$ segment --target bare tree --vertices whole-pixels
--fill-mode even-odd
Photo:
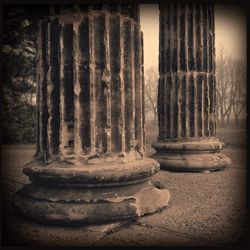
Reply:
[[[230,69],[232,65],[232,59],[226,56],[226,52],[223,46],[217,50],[216,59],[216,82],[217,86],[216,90],[217,100],[217,113],[220,118],[220,123],[221,127],[225,127],[225,118],[226,116],[229,123],[229,118],[231,113],[232,107],[232,89],[232,85],[230,81]]]
[[[216,91],[217,97],[217,119],[220,118],[220,123],[221,127],[225,127],[225,117],[227,120],[227,124],[229,124],[232,113],[233,112],[235,119],[236,125],[238,124],[239,116],[244,108],[246,104],[246,68],[244,64],[240,61],[238,61],[228,56],[223,46],[218,48],[216,56],[216,79],[217,87]]]
[[[148,68],[145,73],[145,110],[146,114],[153,114],[153,120],[154,124],[157,124],[157,117],[158,119],[157,112],[157,97],[158,93],[157,89],[158,83],[158,70],[152,67],[150,68]]]
[[[240,61],[236,61],[233,69],[234,75],[232,83],[233,92],[232,94],[233,104],[232,106],[235,119],[235,124],[238,125],[239,117],[241,113],[246,106],[246,68],[244,64]]]

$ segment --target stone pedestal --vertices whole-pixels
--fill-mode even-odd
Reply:
[[[153,185],[149,178],[159,171],[159,165],[154,159],[145,158],[144,110],[144,93],[142,35],[138,21],[138,6],[128,5],[91,5],[66,8],[51,9],[51,17],[41,22],[38,42],[39,46],[37,100],[37,151],[35,159],[24,168],[24,172],[33,182],[20,190],[14,195],[13,204],[17,211],[34,220],[43,223],[63,225],[80,225],[109,223],[126,219],[136,218],[148,213],[154,213],[168,204],[170,195],[168,189]]]
[[[162,169],[189,171],[218,170],[223,168],[229,164],[230,160],[219,152],[224,145],[219,140],[216,133],[216,94],[215,63],[214,16],[214,10],[213,5],[185,4],[160,4],[160,47],[159,68],[160,74],[158,94],[158,107],[159,131],[158,142],[151,145],[156,149],[157,153],[152,157],[160,163]]]

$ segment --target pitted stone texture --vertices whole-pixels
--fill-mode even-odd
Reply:
[[[224,146],[225,144],[219,141],[218,138],[208,138],[204,139],[201,137],[202,138],[188,139],[187,141],[183,140],[168,140],[164,142],[157,142],[152,144],[152,147],[156,149],[158,153],[159,152],[173,152],[178,153],[176,152],[191,153],[198,153],[213,152],[217,152],[221,150]]]
[[[231,161],[226,157],[219,154],[224,144],[218,141],[216,130],[216,90],[215,67],[215,40],[214,17],[214,8],[212,4],[160,4],[160,35],[159,58],[159,66],[160,76],[158,88],[158,113],[159,129],[158,142],[152,145],[158,152],[152,157],[160,162],[162,169],[166,169],[188,171],[197,171],[221,169],[228,165]]]
[[[41,223],[60,225],[80,225],[101,224],[131,219],[132,218],[138,218],[143,215],[153,213],[168,205],[170,194],[168,190],[156,188],[150,181],[145,183],[129,186],[98,188],[67,188],[63,190],[61,188],[48,186],[40,186],[35,184],[31,184],[25,187],[16,193],[13,200],[14,208],[29,218]]]
[[[229,158],[220,153],[203,153],[199,152],[198,154],[196,153],[157,153],[151,157],[155,159],[160,163],[160,165],[162,170],[181,171],[197,172],[208,171],[213,171],[220,170],[224,168],[228,165],[232,163],[231,162]]]
[[[144,158],[146,159],[136,160],[132,162],[124,164],[115,163],[111,164],[112,163],[86,164],[70,165],[65,163],[61,163],[54,161],[51,165],[46,165],[40,161],[34,161],[29,164],[28,163],[24,169],[24,173],[29,176],[30,180],[33,182],[40,183],[46,185],[70,187],[74,186],[77,187],[97,187],[112,186],[127,185],[137,183],[144,182],[160,170],[159,164],[154,159]]]
[[[58,4],[56,5],[50,5],[50,16],[67,15],[71,15],[79,13],[92,13],[96,11],[97,12],[103,12],[122,15],[129,17],[133,19],[137,22],[140,23],[139,6],[138,4],[74,4],[62,5]]]
[[[137,5],[102,5],[66,6],[57,10],[51,6],[51,16],[42,20],[39,26],[38,41],[37,112],[37,153],[34,161],[25,167],[24,172],[29,177],[33,184],[25,187],[15,194],[13,204],[16,210],[30,218],[42,223],[66,225],[78,225],[106,223],[139,217],[145,214],[156,212],[167,205],[169,198],[169,192],[165,189],[156,188],[149,181],[152,175],[159,171],[159,164],[152,159],[146,159],[144,126],[145,120],[143,62],[143,37],[138,20],[139,9]]]
[[[137,153],[137,157],[145,156],[144,107],[143,52],[142,45],[142,35],[139,23],[125,15],[121,15],[117,12],[102,11],[102,10],[76,12],[71,15],[65,14],[43,20],[40,24],[38,44],[39,48],[38,68],[37,115],[38,132],[37,139],[37,156],[49,163],[58,158],[71,161],[77,159],[85,160],[107,158],[124,154],[125,158],[133,152]]]

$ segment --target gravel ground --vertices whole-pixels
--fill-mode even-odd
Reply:
[[[22,172],[22,168],[30,159],[34,152],[34,145],[27,146],[4,146],[2,152],[3,164],[2,173],[3,195],[2,200],[3,208],[3,245],[16,246],[28,245],[33,246],[127,246],[228,246],[245,245],[246,239],[246,150],[234,148],[223,149],[223,153],[231,158],[232,165],[221,171],[207,173],[177,173],[165,171],[161,171],[152,178],[165,184],[171,193],[171,200],[168,207],[155,214],[145,216],[136,221],[132,221],[119,225],[98,226],[85,228],[64,227],[53,227],[34,223],[13,213],[10,203],[11,196],[29,180]]]

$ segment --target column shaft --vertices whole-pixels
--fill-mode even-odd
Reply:
[[[216,159],[210,159],[207,164],[205,158],[210,156],[204,154],[210,152],[219,152],[223,144],[221,144],[216,136],[215,96],[216,92],[215,88],[216,84],[215,79],[215,51],[214,12],[213,5],[209,4],[160,4],[160,44],[159,71],[160,75],[158,91],[158,111],[159,131],[158,142],[152,145],[160,153],[154,156],[162,159],[160,162],[163,167],[167,168],[193,170],[209,168],[213,169],[225,167],[229,163],[224,156],[215,164]],[[195,167],[195,157],[187,154],[204,153],[202,162]],[[160,154],[166,152],[165,156]]]
[[[65,225],[80,225],[109,223],[121,220],[134,218],[157,211],[168,204],[170,195],[168,190],[152,183],[150,177],[159,171],[159,165],[156,161],[145,156],[144,107],[144,92],[142,36],[138,19],[138,5],[102,5],[74,6],[55,6],[50,8],[51,17],[41,22],[38,42],[39,54],[38,61],[37,122],[39,127],[37,145],[37,159],[24,167],[24,173],[29,176],[32,183],[23,187],[14,196],[13,202],[14,208],[36,221],[43,223]]]
[[[179,5],[171,4],[162,6],[161,13],[161,23],[160,30],[161,34],[160,63],[160,87],[159,106],[160,110],[159,115],[159,126],[160,130],[159,137],[160,140],[200,137],[209,137],[215,135],[215,118],[214,107],[215,103],[213,94],[215,85],[214,70],[211,63],[214,62],[213,47],[214,49],[213,10],[212,6],[202,5]]]
[[[38,97],[44,107],[38,107],[37,111],[43,121],[40,126],[43,141],[38,142],[41,147],[37,149],[41,155],[47,154],[51,157],[57,155],[61,157],[76,158],[83,156],[85,159],[94,155],[127,153],[133,150],[138,151],[140,155],[144,155],[145,147],[143,87],[143,75],[142,62],[143,58],[142,47],[142,36],[139,25],[128,17],[101,12],[95,12],[92,14],[86,13],[79,16],[62,16],[40,26],[43,31],[40,39],[42,59],[40,61],[43,73],[39,75],[40,86],[44,86],[43,81],[47,83],[47,89],[43,89]]]

